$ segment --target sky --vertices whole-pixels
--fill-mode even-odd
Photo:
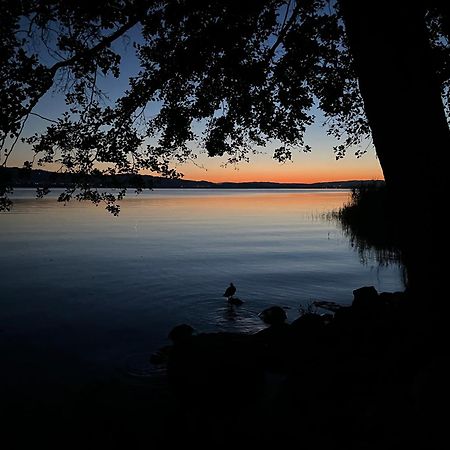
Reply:
[[[293,153],[292,161],[281,163],[274,160],[272,156],[275,145],[268,144],[266,148],[256,149],[262,153],[250,156],[250,163],[242,162],[236,166],[230,165],[224,166],[224,158],[217,157],[213,158],[202,155],[193,163],[179,166],[179,170],[189,179],[222,182],[267,181],[289,183],[311,183],[323,181],[366,180],[384,179],[383,174],[373,146],[369,146],[366,153],[358,158],[354,154],[356,149],[349,149],[347,154],[344,158],[336,160],[332,147],[337,142],[326,134],[326,129],[319,125],[314,125],[306,132],[305,142],[312,146],[312,151],[307,153],[299,151]]]
[[[336,160],[332,147],[336,144],[336,140],[326,134],[326,129],[318,123],[311,126],[307,131],[304,141],[312,147],[312,151],[307,153],[294,151],[292,160],[285,163],[279,163],[272,158],[275,145],[268,144],[265,148],[257,148],[257,154],[250,156],[250,163],[242,162],[237,165],[226,165],[226,157],[209,157],[199,149],[197,160],[175,166],[183,174],[185,179],[194,180],[205,180],[213,182],[225,182],[264,181],[290,183],[311,183],[323,181],[366,180],[383,179],[383,174],[373,146],[369,145],[365,154],[358,158],[354,154],[356,149],[349,149],[346,156],[342,159]],[[51,93],[46,95],[35,111],[49,118],[56,118],[64,108],[64,101],[58,93]],[[10,160],[10,166],[22,166],[24,161],[33,158],[30,149],[19,142]],[[35,116],[29,119],[24,135],[31,135],[36,131],[45,127],[48,123]],[[57,166],[47,166],[46,170],[55,170]]]
[[[313,147],[310,153],[293,152],[293,160],[285,163],[279,163],[272,158],[275,143],[269,144],[264,148],[255,149],[259,154],[250,155],[250,163],[242,162],[237,165],[226,165],[226,157],[209,157],[197,149],[198,159],[175,167],[183,174],[185,179],[218,182],[268,181],[275,182],[310,183],[323,181],[364,180],[383,179],[383,174],[373,146],[369,145],[365,154],[358,158],[354,155],[356,148],[348,150],[346,157],[337,161],[332,148],[338,142],[326,134],[326,128],[321,125],[324,120],[319,110],[312,111],[317,119],[316,123],[308,128],[305,137],[305,143]],[[128,78],[138,72],[139,64],[130,44],[125,41],[117,44],[121,46],[120,52],[122,56],[120,79],[109,77],[100,79],[101,87],[113,102],[128,87]],[[62,94],[54,90],[46,94],[35,108],[35,112],[51,119],[55,119],[67,108]],[[32,153],[25,144],[18,143],[8,165],[21,167],[24,161],[32,159]],[[31,116],[28,121],[24,130],[24,137],[31,135],[40,130],[44,130],[49,123],[36,116]],[[55,171],[57,165],[42,168]],[[363,149],[368,145],[364,142]]]
[[[383,179],[382,171],[373,146],[369,146],[366,153],[358,158],[354,154],[356,149],[349,149],[346,156],[342,159],[336,160],[332,147],[336,144],[336,140],[326,134],[326,129],[319,124],[314,124],[307,131],[304,141],[312,147],[312,151],[307,153],[299,151],[293,153],[292,161],[281,163],[274,160],[272,156],[275,145],[268,144],[265,148],[256,148],[257,154],[250,156],[250,162],[242,162],[236,165],[226,165],[226,157],[209,157],[201,150],[197,150],[198,158],[192,161],[174,166],[183,174],[185,179],[194,180],[204,180],[214,182],[227,182],[262,181],[289,183],[311,183],[324,181],[365,180]],[[58,93],[51,93],[46,95],[37,108],[36,112],[53,119],[57,117],[64,108],[64,101]],[[19,142],[9,162],[11,166],[21,167],[23,162],[32,158],[32,153],[26,145]],[[30,118],[24,133],[25,137],[32,134],[36,131],[44,128],[48,123],[35,116]],[[56,170],[57,165],[42,167],[48,170]]]
[[[279,163],[272,158],[274,146],[269,145],[265,148],[256,149],[260,153],[250,156],[250,162],[242,162],[236,165],[227,165],[224,157],[209,157],[200,151],[196,160],[176,166],[177,170],[183,174],[185,179],[194,180],[204,180],[214,182],[227,182],[262,181],[289,183],[311,183],[323,181],[366,180],[383,179],[382,171],[374,149],[371,145],[365,154],[357,158],[351,148],[343,159],[336,160],[332,147],[336,141],[326,135],[326,131],[322,126],[315,125],[308,130],[306,142],[311,145],[312,151],[307,153],[294,151],[292,160],[285,163]],[[10,160],[10,165],[21,167],[24,161],[33,158],[30,149],[19,143]],[[26,134],[31,134],[42,127],[42,121],[38,118],[33,118],[27,128]],[[56,166],[47,166],[47,170],[57,169]]]

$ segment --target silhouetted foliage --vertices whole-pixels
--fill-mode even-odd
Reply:
[[[106,0],[93,2],[43,1],[19,1],[1,1],[0,78],[0,142],[2,149],[0,164],[4,167],[38,101],[53,89],[64,92],[67,108],[60,118],[52,119],[44,132],[25,138],[35,154],[27,166],[57,162],[62,170],[86,175],[98,170],[104,174],[129,174],[148,169],[166,176],[179,177],[171,162],[194,158],[196,146],[201,145],[210,156],[226,155],[231,163],[246,159],[251,152],[270,141],[279,143],[273,156],[282,162],[290,159],[293,150],[311,151],[304,139],[305,129],[315,120],[310,108],[316,104],[325,115],[329,133],[342,140],[334,149],[338,159],[352,146],[358,156],[365,151],[360,144],[371,136],[372,118],[367,119],[359,87],[361,67],[353,62],[354,50],[350,51],[344,25],[359,24],[358,2],[346,0],[336,2],[321,0],[256,0],[241,2],[198,0],[194,1]],[[449,87],[448,8],[444,2],[428,0],[417,6],[409,5],[404,11],[420,12],[423,24],[428,26],[434,66],[447,108]],[[121,43],[127,43],[127,51],[135,50],[140,66],[137,73],[129,78],[129,87],[114,104],[107,101],[97,78],[103,76],[120,77]],[[368,8],[383,10],[387,20],[396,20],[396,9],[383,2],[371,2]],[[4,200],[9,191],[2,186],[0,196]],[[81,195],[97,202],[99,194],[91,195]],[[379,158],[386,173],[385,158]],[[103,197],[107,203],[113,197]],[[383,30],[383,22],[376,25]]]

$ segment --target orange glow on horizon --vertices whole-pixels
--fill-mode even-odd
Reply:
[[[381,168],[379,166],[357,167],[340,167],[332,168],[328,166],[323,166],[308,170],[294,170],[290,169],[269,167],[253,167],[251,164],[245,167],[242,166],[237,169],[229,168],[213,168],[207,170],[195,167],[179,168],[184,175],[184,179],[200,181],[200,180],[218,183],[227,182],[265,182],[288,183],[310,183],[340,181],[355,180],[383,180],[384,178]]]
[[[219,175],[209,175],[202,178],[198,178],[190,175],[186,171],[183,178],[188,180],[203,181],[207,181],[215,183],[237,182],[235,183],[256,182],[291,183],[303,183],[308,184],[324,182],[346,181],[357,180],[384,180],[382,173],[377,174],[357,172],[341,173],[338,177],[332,174],[326,175],[305,174],[301,176],[289,175],[284,176],[280,175],[276,176],[270,176],[255,174],[251,176],[248,174],[240,174],[229,176],[230,177]]]
[[[249,163],[242,162],[235,166],[224,166],[226,160],[222,158],[210,158],[200,154],[195,164],[191,162],[172,166],[179,172],[183,174],[185,180],[206,181],[217,183],[233,182],[312,183],[357,180],[383,180],[384,178],[379,162],[374,151],[369,152],[361,158],[357,158],[350,154],[344,158],[336,161],[333,152],[319,148],[318,151],[308,154],[301,154],[296,156],[295,161],[282,164],[278,163],[268,154],[253,154]],[[24,161],[13,157],[11,161],[11,166],[22,167]],[[42,169],[53,171],[58,170],[59,166],[55,164],[48,164]],[[143,175],[161,176],[159,174],[148,171],[141,171]],[[98,168],[107,168],[106,164],[102,165],[98,164]]]
[[[308,183],[359,180],[383,180],[384,176],[379,162],[374,151],[366,153],[362,158],[357,158],[350,154],[344,158],[337,160],[332,152],[322,150],[314,153],[297,155],[294,160],[283,164],[277,162],[268,154],[253,155],[249,163],[242,162],[235,166],[224,166],[224,160],[219,158],[209,158],[201,155],[197,160],[197,164],[188,163],[177,166],[177,170],[182,173],[187,180],[206,181],[219,183],[224,182],[265,182],[288,183]]]

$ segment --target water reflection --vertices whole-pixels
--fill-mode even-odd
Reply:
[[[12,339],[15,335],[30,346],[9,354],[10,361],[25,360],[37,370],[55,354],[70,355],[74,364],[57,365],[54,369],[55,376],[63,378],[73,374],[81,367],[92,367],[99,371],[114,367],[128,355],[154,350],[167,344],[167,333],[178,323],[189,323],[199,332],[219,330],[253,332],[265,326],[257,314],[271,305],[290,306],[292,321],[299,306],[315,299],[348,304],[352,299],[352,290],[363,285],[373,285],[380,291],[401,290],[398,271],[391,267],[380,269],[362,265],[335,223],[318,218],[326,212],[339,208],[348,197],[348,191],[318,191],[302,190],[270,191],[172,190],[152,192],[123,200],[120,217],[113,217],[102,208],[76,202],[64,206],[51,197],[45,199],[17,198],[12,212],[0,216],[0,272],[2,276],[2,301],[0,305],[0,322],[3,336]],[[243,306],[231,308],[223,296],[223,289],[231,280],[239,287],[239,295],[245,302]],[[126,364],[134,374],[146,374],[147,364],[138,358]]]
[[[224,309],[224,320],[227,322],[234,322],[237,320],[238,316],[238,314],[234,305],[228,304]]]

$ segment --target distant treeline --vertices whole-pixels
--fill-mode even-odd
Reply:
[[[55,188],[63,188],[87,184],[92,187],[115,188],[128,187],[148,189],[157,188],[185,188],[248,189],[318,188],[338,188],[349,189],[368,184],[382,185],[385,181],[377,180],[356,180],[310,183],[243,182],[239,183],[230,182],[220,183],[215,183],[207,181],[197,181],[181,179],[171,179],[146,175],[109,175],[95,174],[91,175],[53,172],[37,169],[15,168],[0,168],[0,176],[2,183],[15,187],[34,188],[40,187]]]

